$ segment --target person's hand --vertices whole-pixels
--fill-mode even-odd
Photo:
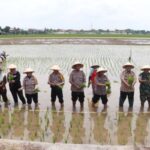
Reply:
[[[15,80],[12,80],[11,83],[15,83]]]
[[[22,91],[23,89],[23,87],[22,87],[18,89],[18,91]]]
[[[144,84],[145,83],[146,83],[150,84],[150,80],[145,80]]]
[[[56,86],[56,84],[54,83],[50,83],[51,86]]]
[[[34,90],[38,89],[38,85],[35,85],[35,86]]]
[[[124,84],[128,87],[132,87],[133,86],[127,83]]]
[[[131,87],[134,88],[135,83],[133,83]]]
[[[75,85],[76,87],[76,88],[80,89],[81,87],[79,85]]]
[[[106,84],[99,83],[98,86],[106,86]]]

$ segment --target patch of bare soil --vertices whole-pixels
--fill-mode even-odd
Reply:
[[[9,39],[0,39],[0,45],[15,45],[34,44],[88,44],[93,45],[91,44],[98,45],[150,45],[150,39],[135,39],[117,38],[59,38],[40,38],[21,38],[11,39],[7,38]]]

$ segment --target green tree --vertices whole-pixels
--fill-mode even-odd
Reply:
[[[2,30],[6,33],[9,33],[10,29],[10,28],[11,27],[7,26]]]

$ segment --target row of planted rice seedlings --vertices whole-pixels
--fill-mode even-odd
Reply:
[[[52,143],[59,142],[65,142],[65,140],[67,140],[66,142],[68,142],[67,138],[68,138],[66,134],[67,134],[66,130],[67,130],[65,118],[66,118],[65,115],[67,115],[63,112],[56,112],[52,110],[51,112],[48,108],[46,111],[47,112],[42,112],[41,119],[41,127],[42,131],[40,137],[41,135],[41,141],[52,142]]]
[[[114,141],[110,141],[110,135],[112,133],[111,138],[115,138],[116,133],[118,140],[118,144],[127,144],[130,142],[135,142],[139,144],[148,144],[149,140],[148,139],[148,129],[147,127],[149,122],[149,118],[148,114],[142,114],[137,115],[137,120],[133,119],[133,115],[130,113],[126,115],[123,113],[118,113],[117,125],[116,123],[117,128],[116,132],[112,132],[114,129],[114,118],[110,114],[104,113],[91,113],[89,118],[92,118],[87,120],[86,124],[84,126],[85,114],[76,113],[75,115],[73,112],[71,120],[67,118],[66,113],[62,112],[53,112],[48,110],[40,112],[38,111],[31,111],[19,110],[15,109],[11,114],[11,119],[9,118],[9,114],[6,110],[0,113],[0,126],[2,130],[0,130],[0,136],[4,138],[26,139],[26,140],[39,141],[55,142],[76,143],[99,143],[103,144],[114,143]],[[91,129],[91,134],[88,134],[89,138],[85,138],[87,130]],[[134,128],[131,126],[136,123],[136,127]],[[88,127],[91,123],[92,125],[90,128]],[[106,126],[106,120],[108,124]],[[131,138],[134,141],[130,141]],[[134,129],[135,137],[133,131]],[[69,124],[70,121],[70,126]]]
[[[122,69],[122,65],[125,63],[121,62],[123,60],[119,58],[111,58],[111,68],[113,73],[113,77],[114,76],[118,77]],[[125,60],[125,62],[126,62],[126,61]]]
[[[137,144],[141,144],[141,143],[146,146],[150,145],[149,144],[149,127],[150,117],[148,113],[141,113],[137,115],[136,126],[136,127],[134,131],[135,143]]]
[[[33,58],[19,57],[21,58],[14,58],[14,60],[13,61],[11,57],[8,61],[8,63],[14,62],[20,66],[18,68],[22,69],[22,72],[24,68],[29,66],[35,68],[37,72],[41,74],[43,73],[47,73],[50,67],[48,67],[54,64],[54,62],[58,62],[62,68],[65,73],[67,72],[66,70],[70,71],[71,66],[77,58],[58,58],[52,58],[54,59],[47,57],[48,58],[43,58],[39,57]],[[84,57],[78,58],[78,59],[85,64],[85,68],[84,68],[86,73],[90,72],[89,71],[89,66],[95,63],[99,64],[109,69],[109,64],[111,71],[110,69],[111,76],[113,71],[114,76],[118,75],[119,72],[120,74],[120,69],[119,62],[122,65],[121,61],[124,59],[119,58],[119,60],[113,57],[112,58],[101,56],[103,57],[89,57],[91,58],[86,57],[82,58]],[[111,63],[109,62],[110,60],[111,62]],[[71,60],[68,60],[69,59]]]
[[[3,111],[5,112],[0,112],[0,137],[3,138],[8,138],[9,133],[11,128],[11,124],[9,120],[9,114],[7,110]]]
[[[71,58],[66,58],[66,59],[65,61],[63,57],[58,58],[60,57],[53,58],[49,57],[51,58],[47,57],[49,58],[43,58],[41,60],[41,57],[38,58],[38,57],[32,59],[32,61],[26,58],[23,59],[23,58],[16,58],[19,60],[21,68],[22,67],[23,67],[29,64],[30,64],[30,67],[32,63],[34,67],[35,65],[36,70],[37,69],[39,65],[39,72],[45,72],[45,70],[43,70],[47,67],[40,67],[43,65],[40,65],[44,63],[44,65],[47,64],[54,64],[54,62],[58,62],[62,68],[65,68],[62,70],[69,70],[71,68],[71,64],[73,64],[75,60],[79,59],[85,64],[87,71],[85,72],[88,72],[89,67],[87,66],[89,66],[87,62],[89,62],[88,57],[87,56],[83,57],[73,58],[70,59]],[[91,65],[95,63],[96,63],[97,60],[95,59],[102,59],[98,57],[95,57],[97,58],[91,60],[91,62],[92,60]],[[103,59],[105,66],[109,65],[108,64],[108,63],[104,61],[108,59]],[[70,62],[70,63],[66,60],[68,59],[73,60],[71,61]],[[20,59],[23,61],[21,64]],[[48,61],[51,60],[51,62]],[[44,62],[43,60],[44,59]]]
[[[48,107],[45,113],[44,110],[42,114],[44,115],[41,116],[42,120],[42,131],[43,129],[42,137],[43,137],[45,142],[52,142],[52,138],[53,140],[52,136],[53,134],[50,128],[51,125],[53,124],[52,119],[52,114],[49,108]]]
[[[94,122],[94,126],[92,132],[93,130],[93,135],[94,139],[97,143],[104,144],[108,144],[109,142],[109,135],[108,130],[105,126],[106,119],[107,115],[106,113],[98,113],[100,114],[96,114],[92,115],[92,118]]]
[[[72,118],[70,122],[69,134],[72,140],[72,143],[78,144],[82,144],[84,140],[85,132],[85,128],[83,126],[84,118],[84,114],[76,113],[78,114],[72,114]]]
[[[119,113],[118,115],[118,119],[117,132],[118,144],[124,145],[130,143],[128,142],[132,142],[128,140],[131,139],[132,135],[131,131],[132,121],[132,117],[133,119],[132,113],[130,113],[126,115],[123,113]]]
[[[31,139],[33,141],[43,141],[45,140],[43,134],[43,130],[44,132],[43,127],[42,116],[43,112],[41,111],[42,112],[38,111],[28,111],[27,121],[28,129],[28,139]]]
[[[114,68],[113,63],[114,63],[112,59],[111,58],[107,58],[108,60],[108,65],[107,63],[106,67],[108,70],[108,75],[112,77],[113,75],[114,77]]]
[[[39,74],[48,72],[47,68],[50,69],[49,64],[51,64],[50,60],[49,59],[41,58],[31,58],[27,57],[27,58],[25,57],[21,57],[23,58],[12,58],[8,60],[7,64],[13,63],[16,64],[18,69],[22,72],[23,72],[26,67],[32,67],[35,71],[39,73]]]
[[[84,120],[79,118],[81,117],[76,117],[78,118],[77,120],[74,118],[80,114],[74,114],[72,115],[72,119],[69,127],[69,125],[70,119],[66,118],[66,114],[65,114],[62,112],[59,113],[55,112],[51,112],[52,114],[52,119],[50,120],[51,124],[52,125],[49,125],[47,129],[44,132],[44,128],[42,126],[42,137],[43,141],[52,142],[53,143],[57,142],[61,142],[70,143],[72,140],[72,143],[83,143],[83,137],[80,130],[81,126],[83,126],[83,123],[80,123]],[[49,128],[50,129],[49,133],[47,136],[47,132]],[[72,129],[72,127],[74,124],[75,126]],[[42,120],[46,122],[46,120]],[[46,118],[47,117],[43,117],[45,118]],[[50,140],[51,138],[51,141]]]

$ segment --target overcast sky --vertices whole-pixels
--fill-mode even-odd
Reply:
[[[41,29],[46,27],[47,28],[77,29],[89,29],[93,28],[98,29],[126,29],[124,28],[141,29],[150,30],[150,0],[0,0],[0,26],[4,27],[4,26],[8,25],[12,27],[16,26],[17,27],[26,28],[24,29],[31,28],[37,28]]]

